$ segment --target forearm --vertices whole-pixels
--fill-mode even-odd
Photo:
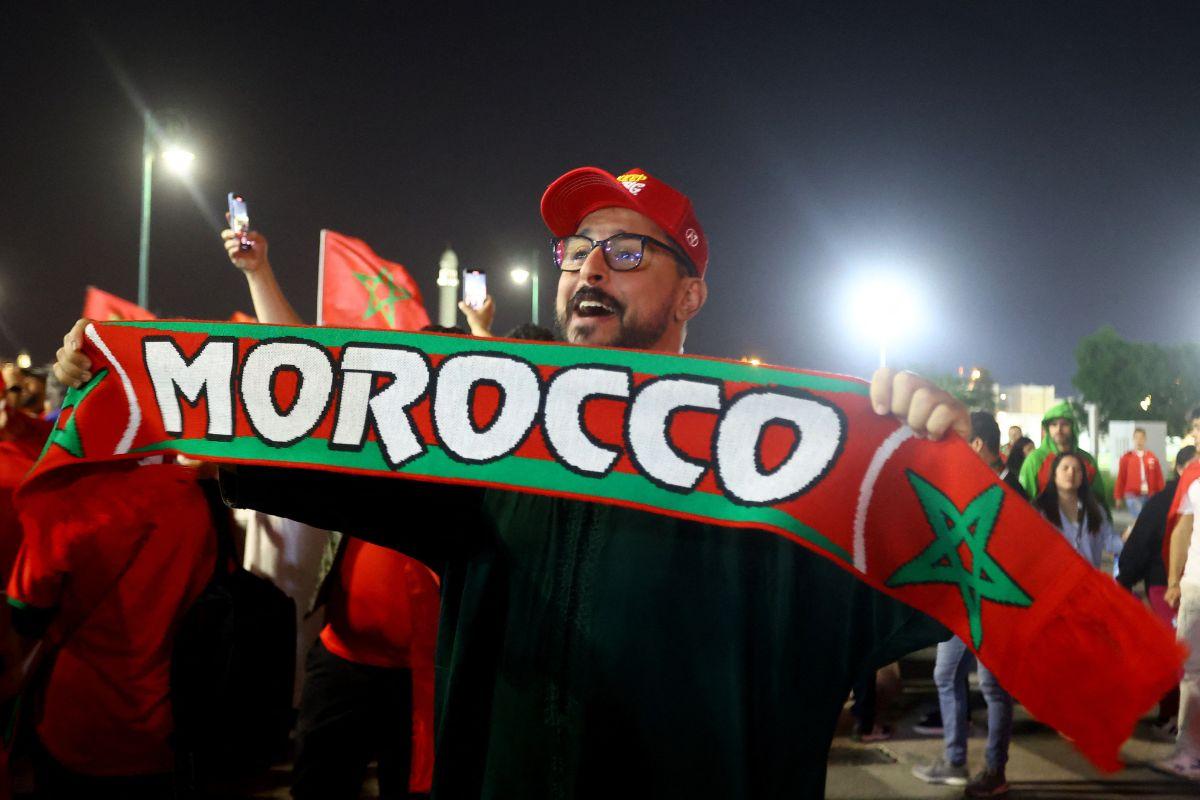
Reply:
[[[327,530],[339,531],[400,552],[439,567],[448,560],[463,554],[484,531],[481,508],[482,490],[386,477],[375,477],[323,471],[239,465],[235,468],[223,467],[219,479],[225,502],[236,508],[251,508]]]
[[[1172,534],[1170,544],[1168,570],[1168,586],[1178,586],[1182,577],[1186,564],[1186,560],[1193,532],[1194,515],[1185,515],[1178,522]]]
[[[305,324],[287,299],[276,279],[270,265],[266,265],[252,272],[245,272],[256,316],[259,322],[279,324]]]

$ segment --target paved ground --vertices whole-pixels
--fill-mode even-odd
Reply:
[[[1140,800],[1144,798],[1179,800],[1200,798],[1200,784],[1186,782],[1150,769],[1147,765],[1168,755],[1172,745],[1155,738],[1147,722],[1142,724],[1122,750],[1127,768],[1109,776],[1096,771],[1069,744],[1050,729],[1034,720],[1019,705],[1016,712],[1008,775],[1012,788],[1009,797],[1015,800]],[[904,664],[904,690],[894,704],[892,716],[897,735],[888,742],[869,745],[856,744],[845,734],[836,737],[831,750],[826,797],[835,800],[946,800],[963,796],[961,789],[926,785],[911,776],[912,766],[935,759],[942,751],[941,737],[919,736],[912,731],[912,725],[937,702],[931,678],[933,650],[912,655]],[[229,798],[287,799],[288,769],[281,766],[252,789],[225,795]],[[982,708],[973,714],[974,728],[969,744],[969,765],[972,772],[982,767],[986,713]],[[364,788],[363,798],[379,797],[373,777]]]
[[[1127,768],[1110,776],[1093,769],[1073,747],[1050,729],[1034,720],[1019,705],[1016,712],[1008,773],[1013,800],[1128,800],[1132,798],[1200,798],[1200,784],[1184,781],[1150,769],[1147,765],[1170,754],[1171,745],[1156,738],[1145,721],[1121,750]],[[919,736],[912,731],[912,725],[937,702],[930,678],[929,650],[905,661],[905,690],[895,705],[895,738],[885,743],[859,746],[844,735],[836,738],[831,752],[826,797],[838,800],[873,800],[943,798],[962,797],[962,789],[927,785],[911,776],[912,766],[934,760],[943,751],[940,737]],[[969,743],[969,766],[972,773],[982,768],[986,711],[980,710],[973,715],[974,731]]]

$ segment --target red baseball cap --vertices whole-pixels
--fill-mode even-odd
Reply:
[[[567,172],[548,186],[541,200],[541,212],[544,222],[555,236],[566,236],[575,233],[581,220],[589,214],[602,208],[613,207],[628,208],[644,215],[662,228],[691,260],[702,278],[708,262],[708,245],[706,237],[696,217],[691,201],[683,194],[639,168],[633,168],[616,177],[598,167],[582,167]]]

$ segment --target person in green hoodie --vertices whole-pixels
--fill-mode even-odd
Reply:
[[[1108,505],[1108,493],[1104,491],[1103,479],[1092,455],[1078,448],[1078,421],[1069,401],[1061,401],[1047,410],[1042,419],[1042,439],[1040,444],[1023,462],[1020,473],[1020,483],[1030,498],[1037,497],[1050,479],[1050,467],[1056,455],[1062,452],[1077,452],[1082,456],[1090,485],[1092,490],[1105,506],[1105,510],[1110,512]]]

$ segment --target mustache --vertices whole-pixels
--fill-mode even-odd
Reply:
[[[613,309],[619,317],[624,315],[625,306],[603,290],[586,284],[578,290],[571,298],[567,306],[567,318],[573,316],[580,303],[587,300],[604,303]]]

